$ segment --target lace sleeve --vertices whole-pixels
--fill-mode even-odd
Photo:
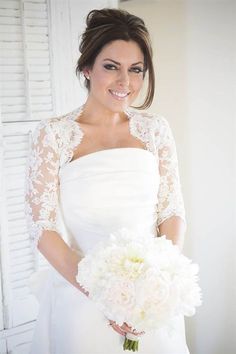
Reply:
[[[186,227],[185,211],[183,198],[182,194],[180,181],[178,167],[178,161],[176,147],[173,135],[168,122],[164,117],[159,117],[159,128],[157,133],[156,131],[156,139],[158,142],[157,150],[159,163],[160,183],[158,194],[157,221],[157,227],[164,221],[172,216],[180,216],[184,222]]]
[[[26,170],[25,199],[25,212],[28,229],[33,250],[37,249],[38,242],[42,234],[43,230],[49,230],[58,231],[56,226],[58,203],[58,190],[59,180],[58,176],[59,166],[59,157],[57,143],[52,131],[49,120],[40,122],[33,135],[28,158],[28,162]]]

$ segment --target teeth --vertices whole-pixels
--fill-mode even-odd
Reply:
[[[128,95],[127,91],[126,93],[122,93],[114,91],[111,90],[111,93],[119,97],[123,97],[122,98]]]

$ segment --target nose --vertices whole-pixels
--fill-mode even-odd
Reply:
[[[129,76],[129,72],[125,70],[120,70],[118,80],[119,85],[123,87],[123,86],[125,87],[129,86],[129,80],[130,80]]]

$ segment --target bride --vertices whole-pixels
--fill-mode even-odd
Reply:
[[[43,284],[41,291],[39,311],[31,347],[31,354],[122,354],[124,337],[128,332],[142,337],[139,354],[188,354],[185,336],[184,321],[182,317],[175,318],[170,325],[175,329],[171,335],[166,327],[149,333],[138,333],[127,322],[119,326],[111,319],[107,320],[90,299],[88,294],[76,280],[78,262],[83,258],[87,251],[103,238],[108,237],[110,233],[124,226],[135,229],[151,232],[156,236],[165,235],[181,248],[186,227],[185,214],[178,169],[178,163],[174,139],[167,120],[159,114],[154,115],[143,111],[152,104],[154,93],[154,73],[152,61],[152,51],[149,35],[143,20],[125,11],[114,9],[91,10],[86,19],[87,26],[83,34],[80,45],[81,56],[78,61],[76,70],[77,74],[83,76],[88,93],[86,103],[62,117],[47,119],[39,123],[34,133],[28,161],[26,195],[26,213],[29,231],[34,249],[42,253],[51,265]],[[140,92],[147,75],[148,79],[147,92],[143,105],[133,108],[132,104]]]

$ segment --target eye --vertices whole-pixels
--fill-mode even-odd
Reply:
[[[105,64],[104,67],[105,69],[110,70],[115,70],[118,68],[113,64]]]
[[[130,69],[132,72],[139,73],[143,72],[143,69],[140,67],[133,67]]]

